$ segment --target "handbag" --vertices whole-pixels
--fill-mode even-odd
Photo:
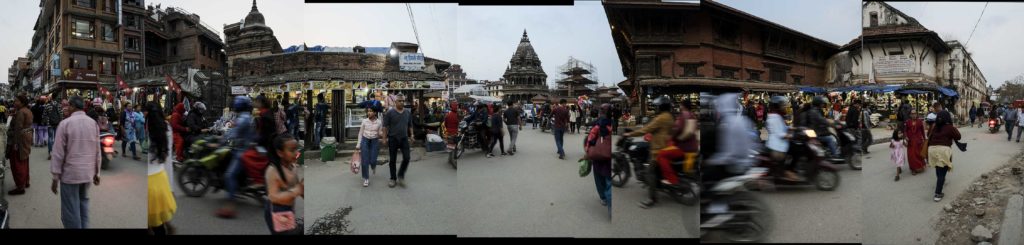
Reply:
[[[963,152],[966,152],[967,148],[967,143],[963,143],[957,140],[954,141],[954,142],[959,149]],[[954,127],[954,131],[955,130],[959,133],[958,131],[959,130]]]
[[[358,174],[360,170],[361,164],[361,154],[359,151],[355,151],[357,152],[354,152],[350,161],[350,168],[353,174]]]
[[[296,220],[294,211],[287,211],[273,212],[273,203],[268,201],[270,209],[272,222],[273,226],[273,230],[278,233],[282,233],[296,229]]]
[[[600,137],[599,135],[596,144],[590,147],[587,151],[586,155],[586,159],[596,161],[608,161],[612,159],[611,152],[611,139],[604,139],[611,137],[610,136]]]

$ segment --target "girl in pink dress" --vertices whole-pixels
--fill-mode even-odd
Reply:
[[[907,144],[904,139],[902,131],[896,129],[893,133],[889,147],[892,149],[891,154],[891,159],[893,163],[897,168],[897,174],[894,181],[899,181],[902,168],[906,163],[907,159],[907,152],[906,148]]]

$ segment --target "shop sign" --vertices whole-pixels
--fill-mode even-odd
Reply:
[[[98,81],[98,75],[96,71],[89,70],[69,69],[65,69],[63,73],[64,80],[87,81]]]
[[[424,56],[422,53],[399,53],[399,61],[400,71],[423,71],[424,67],[425,67]]]
[[[446,87],[445,83],[440,81],[430,81],[429,84],[429,88],[432,89],[445,89]]]
[[[874,68],[878,75],[903,74],[913,72],[916,66],[916,62],[911,55],[891,55],[887,56],[883,56],[875,58]]]
[[[231,89],[231,94],[234,95],[242,95],[247,94],[247,87],[241,86],[232,86]]]

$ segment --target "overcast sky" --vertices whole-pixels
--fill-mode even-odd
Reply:
[[[916,19],[927,28],[937,32],[944,41],[957,40],[966,45],[973,59],[980,69],[988,82],[993,88],[997,88],[1007,80],[1024,73],[1024,64],[1019,57],[1024,57],[1022,46],[1024,38],[1024,16],[1019,14],[1024,12],[1024,3],[1004,2],[990,2],[982,17],[981,12],[985,6],[984,2],[973,3],[969,2],[891,2],[889,4]],[[971,38],[971,32],[977,22],[977,28]],[[970,37],[970,44],[966,43]]]

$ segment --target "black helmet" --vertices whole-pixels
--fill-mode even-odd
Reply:
[[[789,105],[789,100],[787,97],[783,96],[774,96],[770,98],[769,104],[769,108],[777,109],[781,109],[788,105]]]
[[[652,104],[658,108],[658,111],[670,111],[672,108],[672,100],[666,95],[662,95],[652,100]]]
[[[815,107],[820,107],[824,106],[827,102],[827,101],[824,97],[820,96],[815,96],[812,100],[811,105]]]

